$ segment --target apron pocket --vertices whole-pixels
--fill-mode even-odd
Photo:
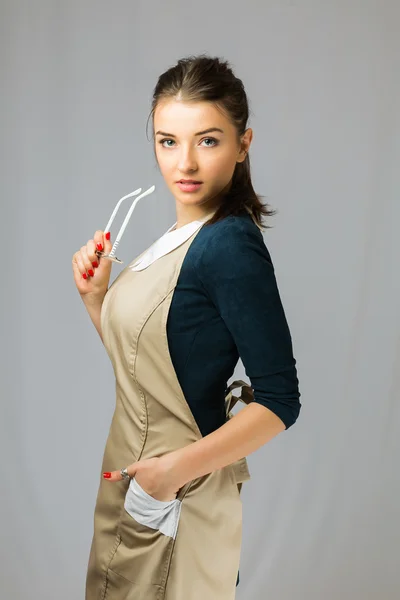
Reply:
[[[162,501],[154,498],[143,489],[134,478],[131,478],[125,498],[124,505],[125,510],[129,514],[140,524],[159,531],[165,535],[175,539],[176,537],[182,504],[181,500],[175,499],[168,501]]]
[[[120,543],[117,549],[108,565],[108,577],[111,583],[118,576],[121,587],[120,592],[115,598],[136,598],[132,590],[142,590],[147,592],[146,600],[160,600],[165,596],[160,591],[164,590],[169,572],[169,567],[176,541],[179,537],[177,532],[181,514],[182,502],[191,484],[187,484],[179,490],[177,498],[170,501],[161,501],[152,497],[139,485],[135,479],[131,479],[125,495],[124,503],[121,512],[118,529]],[[124,588],[121,577],[133,584],[130,590],[128,582]],[[105,599],[114,600],[114,596],[110,593],[110,599],[106,594]],[[138,592],[138,600],[143,596]]]

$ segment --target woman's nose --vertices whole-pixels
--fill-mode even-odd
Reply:
[[[178,166],[179,170],[184,171],[182,172],[189,171],[195,171],[197,168],[197,163],[195,155],[193,149],[182,149],[179,158],[179,162]]]

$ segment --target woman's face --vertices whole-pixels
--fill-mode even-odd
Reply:
[[[208,209],[216,207],[219,203],[220,199],[229,189],[236,163],[244,160],[251,142],[252,130],[248,128],[242,137],[241,144],[237,141],[237,131],[227,118],[210,102],[189,103],[176,100],[167,100],[158,104],[154,114],[155,150],[159,167],[168,187],[177,201],[183,205],[202,205]],[[201,182],[193,191],[189,191],[190,187],[182,188],[177,183],[183,179]]]

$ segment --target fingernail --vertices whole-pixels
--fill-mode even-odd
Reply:
[[[95,262],[92,262],[93,267],[96,268],[98,267],[98,265],[97,261],[93,261]]]
[[[89,271],[88,269],[88,275],[89,273],[90,277],[93,277],[94,276],[94,272],[91,268]]]
[[[110,232],[107,232],[105,235],[106,239],[109,240],[110,240]]]
[[[103,245],[101,243],[97,243],[96,248],[97,246],[97,250],[102,251],[103,249]]]
[[[83,273],[82,276],[84,279],[87,279],[87,274],[85,273]]]
[[[109,472],[105,472],[104,474],[103,472],[103,477],[105,478],[109,478],[111,477],[111,473]]]

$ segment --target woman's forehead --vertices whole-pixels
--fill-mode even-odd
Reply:
[[[171,99],[162,101],[156,108],[154,114],[154,120],[155,130],[161,130],[167,133],[175,133],[191,131],[194,134],[201,130],[218,127],[224,132],[231,126],[227,118],[213,103],[205,101],[200,102],[186,102],[182,100]]]

